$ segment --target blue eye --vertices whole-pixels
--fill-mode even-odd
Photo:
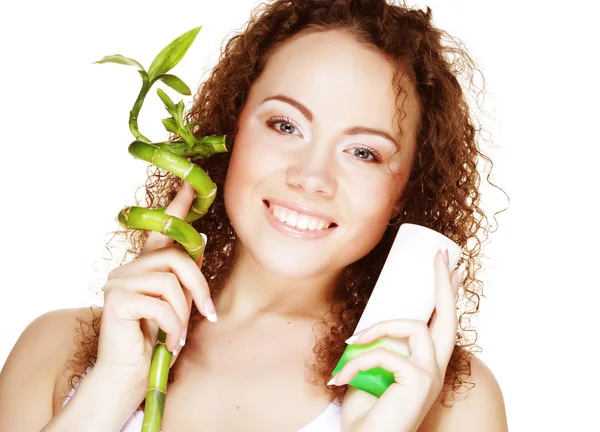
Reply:
[[[364,145],[359,146],[352,149],[352,154],[359,159],[363,160],[370,163],[382,163],[382,158],[379,152],[372,148]]]
[[[285,135],[294,135],[293,132],[297,130],[297,126],[288,118],[284,117],[270,117],[266,122],[267,126],[274,128],[278,132]],[[283,129],[274,126],[278,124],[284,125]]]
[[[299,130],[298,128],[292,120],[286,117],[277,116],[269,118],[266,122],[266,124],[277,132],[283,135],[294,136],[294,132]],[[378,151],[366,145],[361,145],[354,148],[352,153],[357,159],[372,163],[382,163],[382,157]],[[278,127],[275,125],[282,125],[283,127]],[[295,135],[300,137],[301,135]]]
[[[379,153],[369,147],[365,146],[359,146],[361,147],[356,147],[353,151],[353,153],[357,158],[362,159],[366,161],[374,161],[379,162],[381,158],[380,159]],[[371,157],[371,159],[368,158]]]

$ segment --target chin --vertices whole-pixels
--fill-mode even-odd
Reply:
[[[283,278],[295,280],[304,280],[314,278],[329,272],[331,271],[331,267],[326,267],[323,262],[311,262],[299,259],[282,259],[282,256],[271,255],[267,257],[263,256],[255,256],[255,259],[260,266],[271,273]]]
[[[330,272],[338,266],[337,260],[332,262],[331,257],[337,255],[326,253],[320,254],[311,247],[302,247],[297,244],[289,243],[267,236],[259,236],[253,239],[248,239],[240,232],[238,239],[242,253],[252,260],[261,268],[274,275],[287,279],[295,280],[310,279]]]

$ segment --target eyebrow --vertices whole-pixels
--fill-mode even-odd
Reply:
[[[382,130],[361,126],[353,126],[344,130],[344,135],[352,135],[367,134],[380,136],[390,141],[399,149],[400,147],[397,141],[388,133]],[[296,100],[288,96],[282,95],[276,95],[264,99],[262,103],[264,103],[270,100],[278,100],[291,105],[297,109],[312,123],[314,117],[312,112],[305,106]]]

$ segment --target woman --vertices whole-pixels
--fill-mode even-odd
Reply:
[[[196,263],[162,234],[126,230],[134,260],[111,271],[105,288],[104,309],[58,310],[39,317],[23,332],[4,367],[0,383],[0,430],[139,430],[145,393],[151,354],[158,326],[167,331],[167,347],[175,352],[162,427],[164,431],[376,431],[507,430],[501,391],[490,370],[467,349],[476,347],[466,339],[464,316],[476,312],[481,284],[475,277],[480,246],[477,233],[486,231],[479,203],[477,161],[486,158],[478,149],[469,109],[457,79],[460,67],[474,68],[465,51],[442,45],[443,32],[431,26],[431,13],[388,4],[382,0],[358,1],[278,0],[256,11],[244,32],[232,38],[209,79],[200,87],[187,120],[200,123],[196,135],[228,134],[231,151],[199,162],[218,186],[218,194],[208,214],[193,224],[209,237],[204,256]],[[383,336],[410,338],[412,355],[408,360],[387,350],[373,350],[350,361],[332,381],[330,375],[362,313],[398,228],[401,223],[423,224],[452,238],[464,249],[463,266],[450,270],[444,250],[435,255],[436,310],[429,323],[406,320],[388,320],[372,327],[354,343],[365,343]],[[146,183],[151,208],[169,204],[166,213],[184,218],[195,193],[188,184],[158,171]],[[397,380],[379,399],[346,385],[358,371],[381,366],[395,373]],[[457,293],[462,300],[463,315],[456,319]],[[460,62],[449,62],[447,54],[459,54]],[[73,337],[80,326],[80,339]]]

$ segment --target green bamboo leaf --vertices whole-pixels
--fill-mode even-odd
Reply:
[[[158,88],[157,93],[160,98],[167,108],[167,109],[171,114],[171,111],[175,111],[175,105],[173,101],[170,98],[162,89]]]
[[[181,79],[174,75],[169,74],[165,74],[158,77],[158,79],[181,94],[184,95],[191,95],[191,90]]]
[[[177,122],[182,128],[183,126],[183,117],[184,105],[183,100],[182,100],[177,103],[176,108],[176,117],[175,115],[173,116]]]
[[[185,54],[195,39],[202,26],[199,26],[185,33],[174,40],[161,51],[153,61],[149,69],[149,74],[150,82],[152,82],[158,77],[166,73],[178,64]]]
[[[179,127],[175,121],[171,118],[165,118],[167,119],[162,119],[162,122],[166,130],[168,131],[179,135],[179,131],[180,131]]]
[[[126,57],[120,54],[116,54],[114,55],[109,55],[98,61],[94,62],[94,64],[111,63],[116,63],[125,65],[134,66],[142,71],[146,71],[141,64],[132,58]]]

